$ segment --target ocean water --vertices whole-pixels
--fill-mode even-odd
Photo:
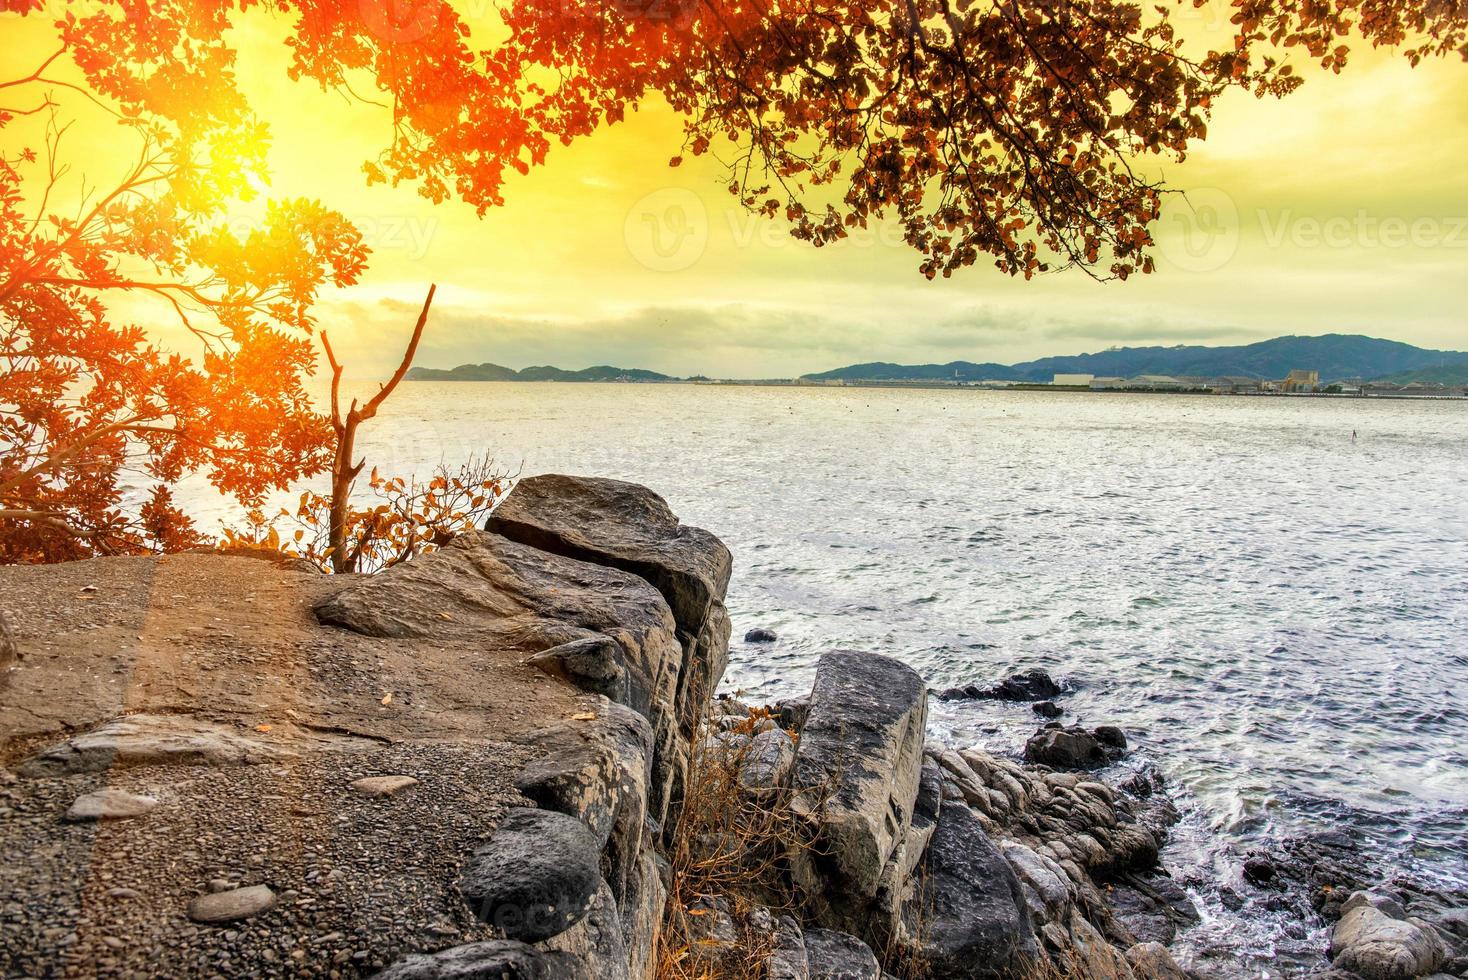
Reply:
[[[1248,848],[1320,829],[1346,829],[1391,868],[1443,886],[1468,886],[1468,403],[984,391],[614,385],[419,383],[404,385],[364,432],[363,449],[383,470],[420,471],[486,450],[512,471],[588,473],[637,481],[658,490],[684,520],[717,532],[736,555],[729,605],[736,629],[726,687],[758,701],[807,692],[820,653],[845,646],[889,654],[914,666],[932,687],[991,682],[1012,670],[1039,665],[1068,684],[1067,721],[1122,726],[1135,750],[1126,765],[1152,764],[1165,775],[1185,817],[1164,857],[1202,906],[1206,920],[1180,942],[1183,958],[1225,954],[1252,976],[1307,967],[1325,939],[1252,900],[1232,911],[1221,901],[1220,885],[1239,886],[1239,864]],[[1015,752],[1038,723],[1026,705],[934,701],[933,738]],[[775,645],[744,645],[742,634],[756,625],[778,632]]]

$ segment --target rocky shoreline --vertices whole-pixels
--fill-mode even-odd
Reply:
[[[1063,688],[1040,670],[937,693],[900,661],[854,650],[825,653],[809,696],[764,706],[713,697],[727,664],[730,621],[723,604],[733,558],[713,534],[683,525],[651,490],[613,481],[547,475],[522,480],[483,530],[372,578],[318,576],[251,557],[199,555],[0,570],[0,587],[16,653],[0,687],[3,976],[215,975],[428,978],[758,976],[791,980],[897,976],[947,978],[1068,977],[1171,980],[1188,975],[1168,949],[1202,914],[1159,861],[1176,814],[1159,777],[1145,771],[1113,786],[1095,774],[1127,751],[1122,730],[1061,725]],[[1460,899],[1374,879],[1344,841],[1317,841],[1249,859],[1247,883],[1298,914],[1333,923],[1320,970],[1377,980],[1468,973],[1468,907]],[[926,727],[931,696],[1032,702],[1039,726],[1019,759],[931,743]]]

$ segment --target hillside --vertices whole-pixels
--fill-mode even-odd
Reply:
[[[1468,384],[1468,365],[1459,365],[1427,368],[1411,371],[1401,372],[1372,380],[1381,381],[1399,385],[1414,382],[1449,385]]]
[[[1468,368],[1468,352],[1430,350],[1403,343],[1356,335],[1330,334],[1316,337],[1286,336],[1248,345],[1219,347],[1193,346],[1118,348],[1096,353],[1049,357],[1008,366],[957,361],[948,364],[900,365],[883,362],[860,364],[806,376],[810,380],[1017,380],[1047,382],[1058,372],[1130,377],[1141,374],[1282,378],[1295,368],[1319,371],[1321,379],[1368,378],[1441,368]]]
[[[480,364],[464,364],[449,370],[417,367],[411,369],[405,379],[409,381],[533,381],[588,382],[623,381],[654,382],[676,380],[670,376],[649,370],[601,365],[573,371],[550,366],[531,366],[518,371],[496,364],[487,362]]]

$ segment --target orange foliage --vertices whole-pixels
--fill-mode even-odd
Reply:
[[[346,537],[340,549],[342,561],[333,561],[339,550],[331,542],[331,496],[309,491],[302,493],[296,509],[283,509],[268,520],[258,509],[250,513],[244,528],[227,528],[221,547],[264,547],[310,561],[324,571],[373,572],[437,549],[464,528],[480,525],[508,488],[508,478],[487,459],[471,459],[455,472],[441,469],[426,482],[383,477],[374,469],[368,481],[375,502],[350,507],[345,517]]]
[[[501,40],[478,51],[463,19],[446,0],[98,0],[62,6],[57,47],[28,77],[0,81],[0,133],[19,116],[52,111],[49,92],[76,89],[46,74],[66,58],[85,76],[84,96],[114,113],[137,158],[123,179],[70,215],[51,207],[51,190],[65,173],[62,121],[53,120],[43,147],[16,147],[0,156],[0,561],[57,560],[102,552],[184,547],[198,538],[166,487],[195,469],[248,505],[326,466],[334,430],[306,399],[301,380],[313,370],[311,307],[323,286],[354,283],[368,254],[352,224],[314,201],[272,202],[264,228],[241,239],[224,228],[221,211],[262,171],[264,130],[236,83],[226,31],[244,11],[259,7],[291,19],[289,74],[354,97],[363,86],[390,105],[386,148],[364,166],[369,181],[412,182],[434,203],[456,196],[481,212],[501,204],[505,175],[542,163],[551,149],[621,120],[648,99],[663,99],[685,118],[684,155],[719,154],[733,195],[750,211],[788,223],[795,236],[821,246],[877,219],[898,221],[930,278],[987,258],[1012,275],[1076,266],[1101,279],[1152,271],[1151,232],[1165,190],[1134,167],[1149,154],[1179,160],[1204,135],[1215,96],[1231,87],[1283,95],[1301,82],[1279,52],[1297,49],[1331,72],[1346,64],[1350,38],[1403,48],[1409,59],[1468,52],[1468,6],[1433,0],[1228,0],[1236,36],[1219,51],[1186,51],[1170,14],[1210,0],[1177,0],[1147,9],[1127,0],[630,0],[609,3],[503,0]],[[115,322],[105,300],[121,292],[161,297],[197,337],[203,351],[193,358],[159,349],[137,325]],[[41,0],[0,0],[0,11],[37,13]],[[129,487],[148,503],[126,507]]]

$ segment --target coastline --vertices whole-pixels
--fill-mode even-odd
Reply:
[[[929,976],[1014,975],[1043,958],[1060,976],[1170,976],[1163,940],[1188,914],[1156,860],[1172,806],[1154,782],[1112,787],[1090,775],[1126,737],[1039,725],[1034,759],[1016,760],[925,743],[929,691],[912,669],[876,654],[827,655],[809,698],[764,707],[711,699],[728,654],[729,622],[722,605],[732,557],[713,535],[681,525],[656,495],[628,484],[540,476],[523,482],[484,532],[466,536],[442,552],[373,578],[339,580],[278,568],[257,558],[202,555],[3,570],[8,588],[43,583],[51,618],[19,617],[20,667],[0,697],[9,708],[4,764],[21,774],[4,789],[28,832],[80,863],[85,925],[68,932],[22,908],[27,964],[114,960],[118,976],[146,961],[150,946],[110,924],[136,901],[188,936],[182,953],[277,975],[358,975],[383,966],[403,977],[445,976],[468,961],[538,963],[555,975],[648,976],[663,926],[658,895],[673,883],[663,866],[695,759],[721,759],[741,776],[760,761],[758,790],[822,791],[806,811],[831,863],[792,860],[791,883],[825,901],[791,929],[771,902],[771,950],[802,948],[807,977],[833,959],[899,954],[952,967]],[[351,890],[391,853],[421,851],[443,810],[465,818],[386,907],[400,925],[369,941],[356,917],[375,889]],[[199,809],[205,800],[249,815],[235,836],[211,837],[220,854],[197,853],[145,881],[111,882],[161,856],[148,840],[176,846],[183,827],[166,821]],[[57,823],[57,813],[82,789],[151,796],[155,803],[132,817]],[[266,888],[272,904],[239,919],[248,926],[210,927],[189,912],[201,898]],[[579,912],[554,933],[499,881],[520,876]],[[1334,913],[1404,922],[1426,938],[1421,904],[1342,900]],[[1360,878],[1315,882],[1318,859],[1271,862],[1289,887],[1359,891]],[[713,904],[692,919],[741,932],[759,923]],[[107,647],[117,650],[111,682],[74,669]],[[417,780],[372,796],[351,785],[394,775]],[[364,863],[332,849],[373,828]],[[556,841],[555,860],[538,864],[526,841]],[[530,829],[508,833],[506,819],[525,809]],[[728,952],[729,935],[715,930],[703,946]],[[307,840],[333,853],[325,871]],[[238,843],[233,866],[209,869]],[[964,916],[933,918],[957,902]],[[54,896],[53,880],[26,883]],[[272,942],[295,929],[289,949]]]
[[[558,381],[410,379],[415,384],[446,384],[614,386],[628,385],[763,388],[839,389],[891,389],[993,391],[1027,391],[1074,394],[1117,395],[1142,395],[1262,398],[1303,398],[1360,401],[1468,401],[1468,395],[1354,394],[1319,392],[1225,392],[1134,388],[1096,389],[1035,383],[1006,383],[910,381],[846,381],[837,383],[808,381],[801,379],[706,380],[676,379],[653,381],[626,380]]]

